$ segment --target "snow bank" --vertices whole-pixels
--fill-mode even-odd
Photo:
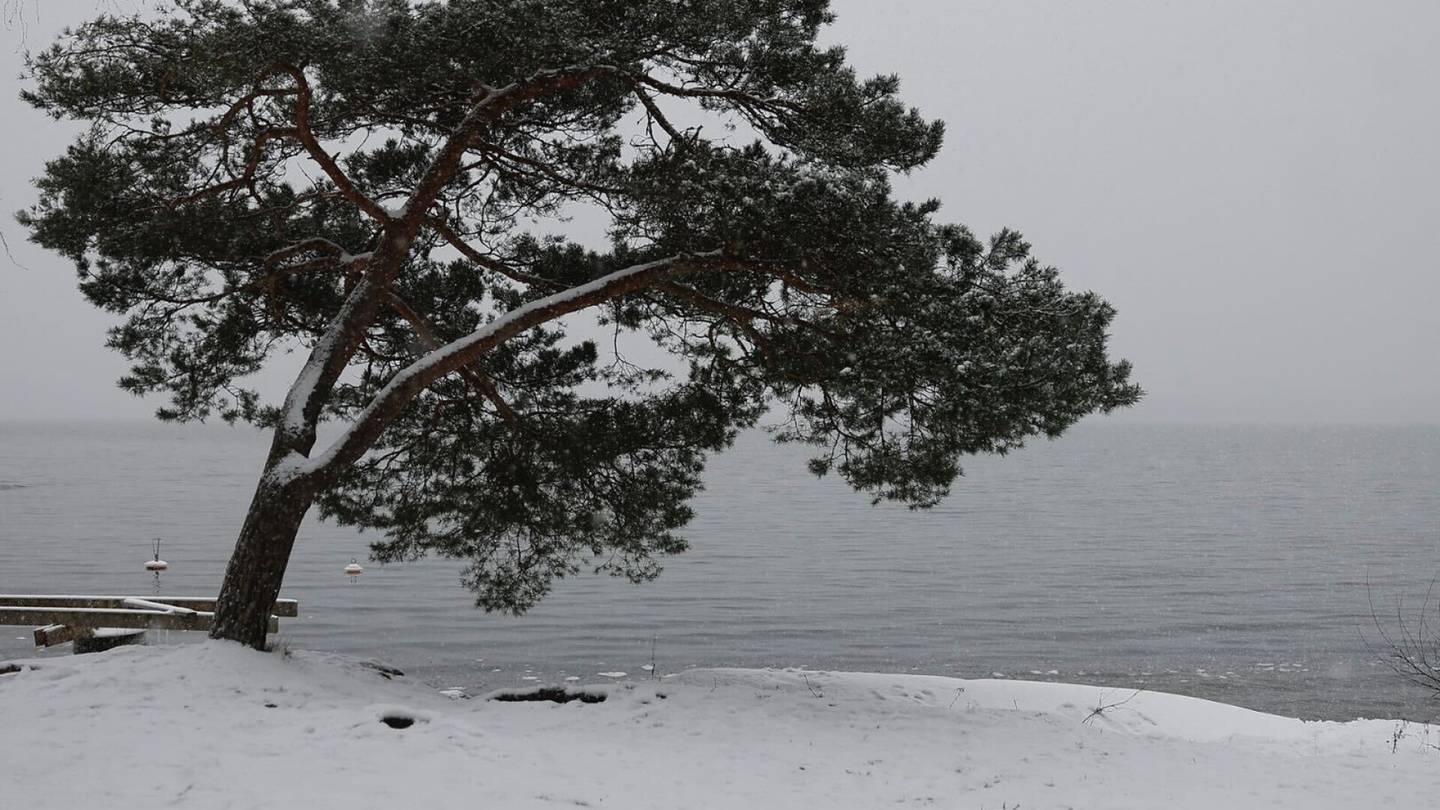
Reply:
[[[382,807],[471,808],[621,807],[868,808],[897,804],[968,808],[1299,808],[1422,807],[1440,795],[1440,728],[1384,721],[1302,722],[1186,697],[1061,684],[884,674],[697,669],[670,679],[605,683],[603,704],[455,700],[401,678],[387,680],[357,661],[322,654],[266,655],[222,642],[170,647],[128,647],[97,655],[44,659],[0,679],[0,806],[17,808],[302,807],[312,810]]]

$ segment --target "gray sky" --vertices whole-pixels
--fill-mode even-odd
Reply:
[[[1434,241],[1440,227],[1440,114],[1433,83],[1440,74],[1440,2],[1370,2],[1170,2],[976,1],[883,3],[837,0],[838,23],[828,38],[847,44],[860,71],[900,73],[908,101],[949,124],[945,150],[928,168],[898,184],[907,197],[940,196],[946,217],[986,234],[1004,225],[1022,229],[1043,261],[1059,266],[1070,286],[1097,290],[1117,307],[1113,352],[1133,361],[1149,397],[1122,419],[1440,422],[1440,283]],[[159,402],[137,400],[113,387],[125,362],[102,346],[108,318],[82,300],[67,262],[30,246],[9,214],[32,200],[29,178],[70,140],[75,128],[44,119],[15,99],[22,53],[103,7],[134,7],[123,0],[17,0],[6,0],[0,52],[8,82],[0,98],[0,226],[16,261],[0,254],[0,417],[146,417]]]

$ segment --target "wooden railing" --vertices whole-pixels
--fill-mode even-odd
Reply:
[[[157,597],[38,595],[0,595],[0,625],[25,625],[35,627],[35,645],[45,647],[91,637],[100,628],[190,630],[208,631],[213,623],[215,600],[195,597]],[[278,618],[299,616],[297,600],[283,599],[274,602],[267,632],[278,632]]]

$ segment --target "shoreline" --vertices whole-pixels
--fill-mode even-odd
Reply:
[[[1397,721],[1304,721],[1163,693],[1028,681],[790,670],[694,669],[671,677],[586,686],[605,702],[507,702],[449,698],[406,677],[387,678],[351,658],[325,653],[260,654],[229,643],[207,642],[19,662],[38,667],[0,677],[0,711],[11,733],[0,737],[0,779],[7,799],[27,808],[90,806],[122,808],[307,805],[312,810],[364,806],[495,807],[873,807],[897,802],[962,807],[1249,807],[1275,804],[1316,808],[1415,805],[1440,789],[1440,727]],[[409,718],[405,729],[381,723],[385,717]]]
[[[1379,657],[1348,665],[1347,684],[1364,685],[1352,672],[1364,665],[1370,689],[1361,697],[1347,695],[1345,704],[1324,703],[1338,688],[1336,679],[1326,674],[1327,667],[1262,662],[1242,671],[1160,668],[1133,671],[1106,671],[1101,668],[1007,668],[1001,671],[977,664],[930,663],[901,668],[874,665],[878,662],[846,660],[803,660],[793,665],[766,660],[668,661],[662,656],[653,663],[661,676],[670,677],[694,669],[860,672],[883,675],[941,677],[965,680],[1006,680],[1022,683],[1065,684],[1109,690],[1154,692],[1204,700],[1306,721],[1385,720],[1440,725],[1440,707],[1429,694],[1391,671]],[[277,645],[306,649],[315,654],[384,661],[408,672],[411,682],[439,689],[456,685],[475,695],[498,689],[615,681],[599,673],[623,673],[625,680],[652,680],[649,658],[637,656],[565,660],[552,656],[516,661],[503,658],[477,658],[468,663],[452,660],[435,661],[434,650],[408,655],[398,650],[346,648],[323,650],[305,647],[316,640],[309,634],[277,636]],[[33,658],[38,661],[71,657],[68,645],[27,655],[32,648],[0,643],[0,666]],[[152,635],[147,643],[164,645],[204,643],[202,636],[180,633],[161,640]]]

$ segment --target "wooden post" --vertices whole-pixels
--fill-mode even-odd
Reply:
[[[59,624],[53,624],[34,629],[34,639],[36,647],[49,647],[76,640],[92,632],[91,628],[76,627]]]

